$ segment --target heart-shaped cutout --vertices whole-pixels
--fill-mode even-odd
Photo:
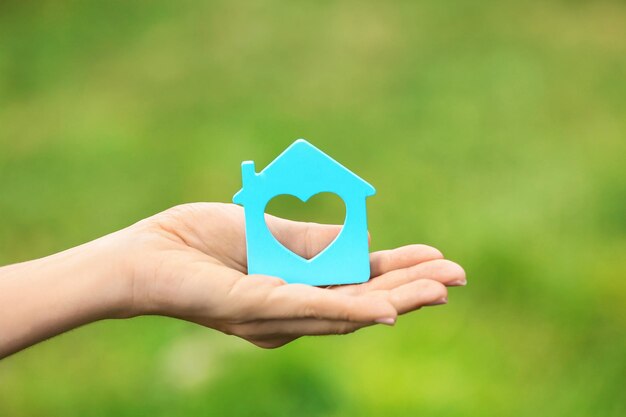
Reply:
[[[265,212],[272,215],[286,219],[303,222],[309,222],[338,225],[343,225],[346,217],[346,209],[344,201],[335,193],[323,192],[314,195],[305,202],[292,195],[282,194],[273,198],[268,202]],[[287,239],[298,239],[300,236],[278,236],[268,227],[275,239],[288,250],[292,251],[289,246],[297,245],[299,249],[295,254],[307,260],[313,259],[331,244],[340,233],[321,233],[308,242],[293,240],[283,241]],[[310,253],[304,253],[304,248],[308,249]]]

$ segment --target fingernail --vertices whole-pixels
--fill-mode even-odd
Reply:
[[[425,305],[429,306],[433,306],[438,305],[447,304],[448,300],[447,297],[444,297],[434,302]]]
[[[388,317],[390,318],[380,318],[375,320],[375,323],[383,324],[387,325],[392,326],[395,324],[396,319],[392,317]]]
[[[462,279],[458,280],[452,281],[448,284],[451,286],[464,286],[467,284],[467,280],[465,279]]]

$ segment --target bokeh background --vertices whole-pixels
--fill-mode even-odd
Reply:
[[[367,202],[373,250],[420,242],[434,245],[467,269],[469,286],[451,290],[449,306],[424,309],[401,319],[394,328],[379,326],[348,336],[303,339],[278,350],[263,351],[235,338],[180,321],[156,317],[100,322],[66,334],[0,361],[0,416],[164,416],[187,415],[278,416],[626,416],[626,163],[626,4],[622,1],[371,1],[206,1],[100,1],[0,2],[0,265],[43,256],[109,233],[175,204],[194,201],[229,201],[240,185],[240,161],[253,158],[261,169],[297,137],[308,139],[375,185],[379,193]],[[288,202],[273,204],[275,214],[316,221],[342,221],[342,205],[322,197],[303,208]]]

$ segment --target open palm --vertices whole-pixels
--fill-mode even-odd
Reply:
[[[300,284],[288,284],[280,278],[260,275],[247,275],[244,217],[243,209],[237,205],[216,203],[196,203],[178,206],[140,222],[128,229],[134,242],[129,251],[135,283],[135,309],[140,313],[163,314],[191,321],[241,337],[261,347],[278,347],[304,335],[345,334],[375,323],[393,324],[399,315],[430,305],[447,303],[447,286],[465,284],[465,273],[460,266],[443,258],[439,250],[423,245],[413,245],[371,253],[371,278],[367,283],[323,288]],[[329,245],[341,230],[341,226],[296,222],[267,215],[267,226],[281,243],[300,256],[310,258]]]

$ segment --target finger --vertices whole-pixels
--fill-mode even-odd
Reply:
[[[337,236],[342,229],[342,225],[333,225],[293,221],[276,217],[270,215],[266,215],[267,224],[272,234],[286,247],[295,253],[307,259],[314,257],[330,244]]]
[[[258,319],[277,319],[310,318],[334,320],[341,320],[355,322],[372,322],[382,319],[395,319],[397,313],[393,306],[386,300],[379,297],[357,296],[301,284],[289,284],[271,288],[258,307],[256,314]]]
[[[375,252],[370,255],[370,262],[371,276],[375,277],[393,270],[405,268],[424,262],[431,260],[444,258],[442,253],[435,248],[426,245],[418,244],[413,244],[390,250],[386,250]]]
[[[425,306],[429,306],[447,303],[447,290],[444,285],[436,281],[423,279],[406,284],[388,291],[387,299],[391,302],[399,314],[404,314],[415,310]]]
[[[451,261],[443,259],[437,259],[418,264],[408,268],[394,270],[380,276],[372,279],[365,285],[361,285],[361,292],[384,289],[392,289],[411,282],[422,279],[427,279],[437,281],[447,286],[460,286],[466,284],[465,272],[461,266]]]
[[[273,320],[267,320],[250,323],[240,324],[232,329],[238,335],[248,340],[271,340],[318,335],[342,335],[352,333],[362,328],[376,324],[377,323],[359,323],[347,321],[308,319]]]

